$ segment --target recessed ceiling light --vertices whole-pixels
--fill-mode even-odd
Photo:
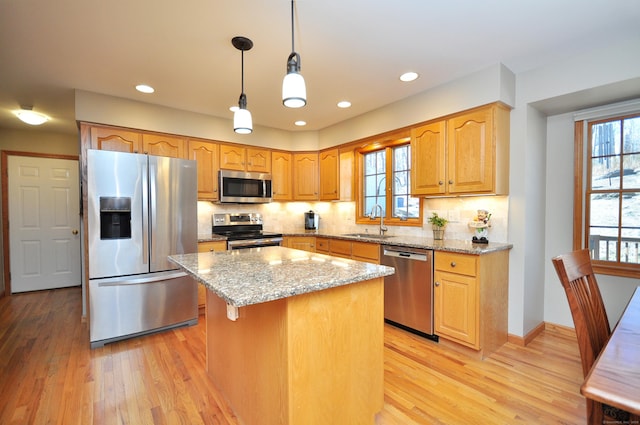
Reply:
[[[29,108],[22,108],[24,109],[14,112],[20,120],[28,124],[33,125],[40,125],[46,122],[51,119],[49,117],[43,114],[33,111]]]
[[[339,102],[338,102],[337,106],[340,108],[349,108],[351,106],[351,102],[344,100]]]
[[[154,93],[155,89],[152,87],[148,85],[144,84],[140,84],[136,86],[136,90],[137,90],[140,92],[148,94],[153,93]]]
[[[415,72],[406,72],[400,76],[400,80],[404,82],[408,82],[416,80],[418,78],[418,74]]]
[[[295,125],[298,126],[305,126],[307,124],[306,121],[300,120],[296,121],[295,120]]]

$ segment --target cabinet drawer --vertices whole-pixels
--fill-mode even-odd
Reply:
[[[361,260],[377,263],[379,263],[379,254],[380,250],[379,245],[374,243],[358,242],[352,242],[352,255],[354,259],[363,259]]]
[[[316,252],[328,253],[330,252],[329,243],[329,239],[323,238],[316,238]]]
[[[331,239],[329,242],[330,250],[331,254],[335,254],[345,256],[350,258],[352,253],[351,248],[351,242],[345,240]]]
[[[477,256],[439,251],[435,253],[435,269],[441,271],[471,276],[476,276],[476,268]]]

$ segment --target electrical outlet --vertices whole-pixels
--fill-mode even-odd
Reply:
[[[460,212],[457,210],[449,210],[447,211],[448,221],[453,222],[459,222],[460,220]]]

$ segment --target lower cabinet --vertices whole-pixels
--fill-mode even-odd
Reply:
[[[316,252],[315,244],[316,240],[315,236],[288,236],[283,238],[283,246],[294,249],[297,249],[312,252]]]
[[[463,254],[443,251],[435,251],[434,284],[434,332],[442,338],[470,348],[477,351],[484,357],[497,349],[507,341],[508,306],[508,250],[479,255]]]
[[[198,242],[198,253],[206,252],[210,252],[227,251],[227,245],[226,241],[209,241],[205,242]],[[205,286],[199,283],[198,284],[198,306],[199,310],[203,310],[206,305],[206,292],[207,290]]]
[[[316,237],[316,252],[344,258],[348,258],[361,261],[379,264],[379,244],[374,243],[353,241],[338,239]]]

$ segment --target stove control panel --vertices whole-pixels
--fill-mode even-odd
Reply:
[[[261,214],[257,213],[223,213],[219,214],[214,214],[212,218],[213,222],[213,226],[243,225],[262,225],[263,223]]]

